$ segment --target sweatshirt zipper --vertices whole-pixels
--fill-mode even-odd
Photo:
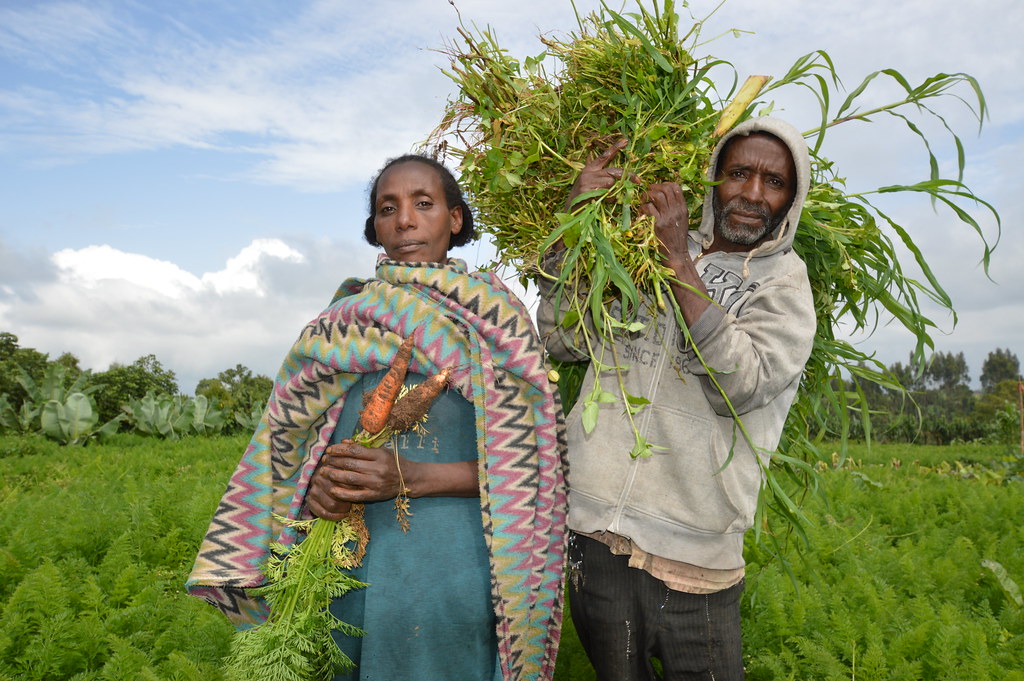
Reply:
[[[619,534],[620,519],[625,505],[625,501],[632,488],[635,478],[638,473],[640,461],[635,459],[631,464],[629,473],[625,484],[615,505],[615,513],[608,529],[612,532]],[[647,388],[646,394],[651,395],[652,403],[654,402],[655,389],[660,382],[669,353],[665,348],[659,346],[653,377]],[[650,408],[643,410],[640,422],[636,424],[640,434],[646,437],[650,420],[653,416],[653,411]],[[671,342],[665,347],[674,347],[670,344],[676,341],[674,324],[665,326],[670,330]],[[656,330],[660,316],[656,316],[652,320]]]

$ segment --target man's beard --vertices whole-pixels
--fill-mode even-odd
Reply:
[[[749,246],[755,244],[768,234],[772,233],[781,223],[787,212],[783,211],[773,217],[763,205],[751,204],[739,197],[734,198],[727,205],[722,206],[716,191],[713,197],[713,207],[715,222],[715,234],[732,243]],[[737,210],[748,213],[755,213],[762,218],[763,224],[761,229],[746,225],[735,226],[729,219],[729,213]]]

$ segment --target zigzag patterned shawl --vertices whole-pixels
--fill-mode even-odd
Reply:
[[[251,626],[267,616],[266,604],[247,590],[265,583],[261,568],[275,540],[286,546],[297,540],[272,514],[296,519],[302,512],[308,481],[330,439],[348,390],[363,373],[388,368],[404,336],[415,335],[416,347],[410,370],[430,375],[447,366],[456,367],[451,383],[474,405],[479,459],[481,512],[490,558],[492,598],[497,618],[499,658],[505,680],[550,679],[553,675],[562,617],[562,581],[565,553],[565,437],[558,392],[548,380],[546,359],[527,310],[494,274],[468,273],[465,262],[452,258],[447,265],[401,263],[380,257],[375,279],[344,281],[330,306],[304,328],[282,365],[264,415],[220,502],[186,585],[189,592],[220,608],[238,627]]]

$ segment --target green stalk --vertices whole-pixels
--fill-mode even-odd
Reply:
[[[314,563],[330,560],[331,550],[337,523],[323,518],[318,518],[313,522],[309,533],[301,545],[303,549],[298,561],[289,561],[289,571],[294,571],[300,576],[294,587],[287,593],[283,605],[271,614],[277,622],[287,622],[291,621],[301,595],[307,592],[308,580],[313,572]]]

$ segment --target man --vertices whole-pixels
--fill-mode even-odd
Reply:
[[[670,309],[645,319],[645,330],[616,337],[614,349],[626,391],[651,400],[635,419],[636,428],[655,448],[652,457],[630,458],[635,436],[620,404],[602,404],[595,428],[588,434],[581,425],[581,404],[569,414],[570,505],[569,590],[572,620],[600,681],[653,680],[652,657],[659,659],[665,679],[742,679],[743,675],[739,606],[744,577],[743,536],[752,524],[764,470],[778,442],[812,345],[817,322],[805,265],[791,248],[809,185],[809,153],[800,132],[781,120],[766,117],[748,120],[723,137],[713,152],[707,177],[718,182],[705,199],[702,222],[695,234],[689,231],[685,196],[677,183],[649,186],[640,211],[653,217],[664,261],[681,283],[671,287],[693,341],[688,344]],[[562,360],[584,358],[558,324],[550,282],[542,284],[538,323],[549,353]],[[573,187],[570,200],[585,192],[613,186],[623,171],[608,165],[625,144],[624,139],[587,164]],[[596,379],[592,363],[580,394],[586,395]],[[602,376],[603,386],[615,385],[618,379],[612,373]],[[557,248],[549,256],[548,267],[557,267]]]

